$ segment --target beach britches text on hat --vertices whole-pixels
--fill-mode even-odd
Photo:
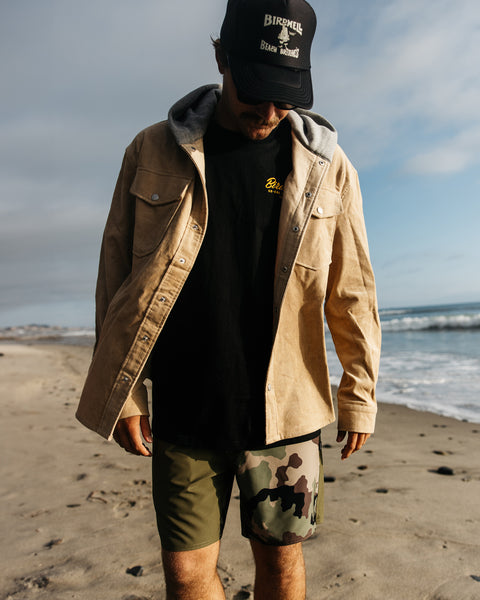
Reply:
[[[269,52],[278,53],[287,56],[295,58],[299,58],[299,49],[297,48],[293,50],[285,47],[278,47],[274,46],[263,40],[261,40],[260,47],[261,50],[265,50]]]

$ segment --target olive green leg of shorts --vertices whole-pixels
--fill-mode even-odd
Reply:
[[[156,513],[158,529],[163,549],[170,551],[181,551],[198,549],[209,545],[219,540],[222,534],[230,499],[234,476],[232,466],[234,457],[225,453],[179,447],[162,441],[154,440],[152,468],[153,497]]]

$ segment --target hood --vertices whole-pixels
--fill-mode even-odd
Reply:
[[[221,85],[212,84],[201,87],[193,91],[174,104],[168,114],[168,120],[169,126],[178,144],[190,144],[204,136],[210,120],[221,95]],[[297,109],[289,112],[288,118],[294,134],[305,147],[317,155],[331,162],[337,143],[337,132],[329,122],[319,115],[310,111]]]

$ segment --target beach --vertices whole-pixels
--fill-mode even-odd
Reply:
[[[90,345],[0,342],[0,397],[2,416],[1,504],[2,566],[0,577],[0,600],[161,600],[164,596],[160,549],[150,492],[150,459],[128,455],[113,442],[107,442],[75,421],[74,415],[91,354]],[[472,600],[480,598],[480,425],[392,404],[380,403],[376,432],[362,451],[342,462],[334,424],[322,432],[325,473],[325,521],[304,547],[309,600]],[[248,542],[239,535],[238,495],[234,489],[218,567],[229,600],[252,598],[253,569]]]

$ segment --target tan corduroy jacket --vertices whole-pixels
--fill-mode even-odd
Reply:
[[[380,350],[380,330],[373,274],[369,258],[357,173],[337,144],[333,126],[311,111],[290,111],[293,169],[285,183],[279,226],[274,293],[273,347],[265,385],[266,444],[302,435],[322,428],[335,419],[327,365],[324,328],[325,314],[344,372],[338,391],[338,426],[341,430],[373,433],[376,412],[375,389]],[[168,120],[143,130],[127,148],[104,233],[96,295],[97,342],[77,413],[79,421],[109,439],[119,417],[148,413],[144,381],[148,376],[148,357],[195,261],[207,227],[208,211],[202,138],[221,92],[219,86],[206,86],[188,95],[171,109]],[[196,382],[189,379],[189,368],[185,364],[185,378],[178,384],[189,385],[194,396]]]

